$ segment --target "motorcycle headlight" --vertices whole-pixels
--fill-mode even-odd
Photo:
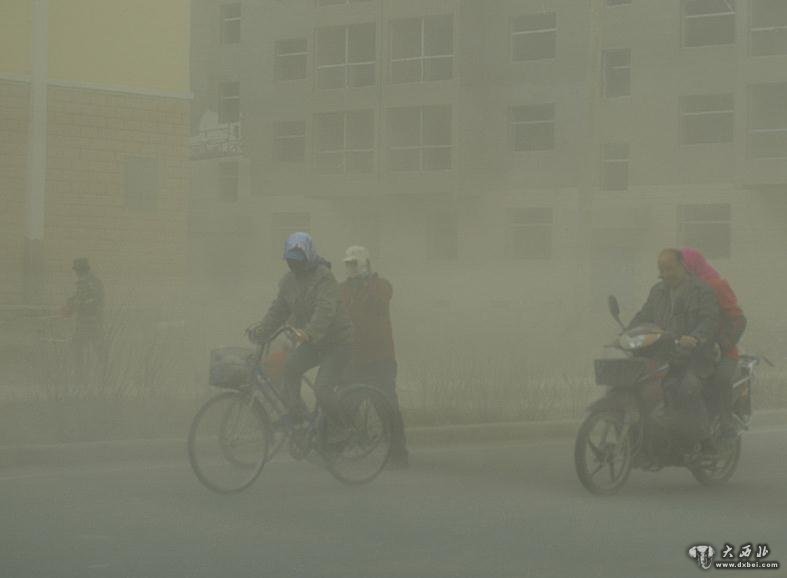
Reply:
[[[620,347],[625,350],[633,350],[638,349],[642,347],[646,344],[647,339],[647,335],[642,335],[632,336],[628,335],[624,335],[620,337],[619,342]]]

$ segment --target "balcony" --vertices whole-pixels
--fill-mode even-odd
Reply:
[[[240,156],[243,152],[241,127],[239,122],[202,128],[190,138],[190,159],[195,160],[200,160]]]

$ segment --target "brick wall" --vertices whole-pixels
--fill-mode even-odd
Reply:
[[[50,86],[48,103],[47,182],[44,250],[47,279],[46,292],[50,303],[57,303],[73,289],[72,258],[87,256],[107,287],[108,301],[148,305],[165,302],[175,297],[182,289],[187,271],[187,194],[189,183],[188,150],[189,102],[181,99],[78,88]],[[0,182],[3,192],[0,262],[4,271],[11,270],[11,282],[0,280],[0,298],[7,303],[22,299],[19,293],[24,231],[24,170],[26,147],[28,93],[25,84],[5,84],[0,90]],[[153,206],[142,210],[127,205],[126,169],[128,158],[150,159],[158,168],[157,189]]]

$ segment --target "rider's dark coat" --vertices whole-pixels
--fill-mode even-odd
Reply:
[[[699,339],[699,344],[692,357],[694,367],[700,375],[706,375],[713,371],[715,354],[714,349],[720,321],[720,309],[713,289],[700,279],[689,274],[684,281],[673,291],[663,280],[653,286],[646,302],[630,323],[629,328],[646,323],[654,323],[677,337],[684,336],[691,336]]]

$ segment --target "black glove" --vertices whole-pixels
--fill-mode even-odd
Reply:
[[[257,344],[261,344],[265,342],[265,337],[263,333],[263,325],[262,321],[252,325],[246,329],[246,334],[249,340],[253,343]]]

